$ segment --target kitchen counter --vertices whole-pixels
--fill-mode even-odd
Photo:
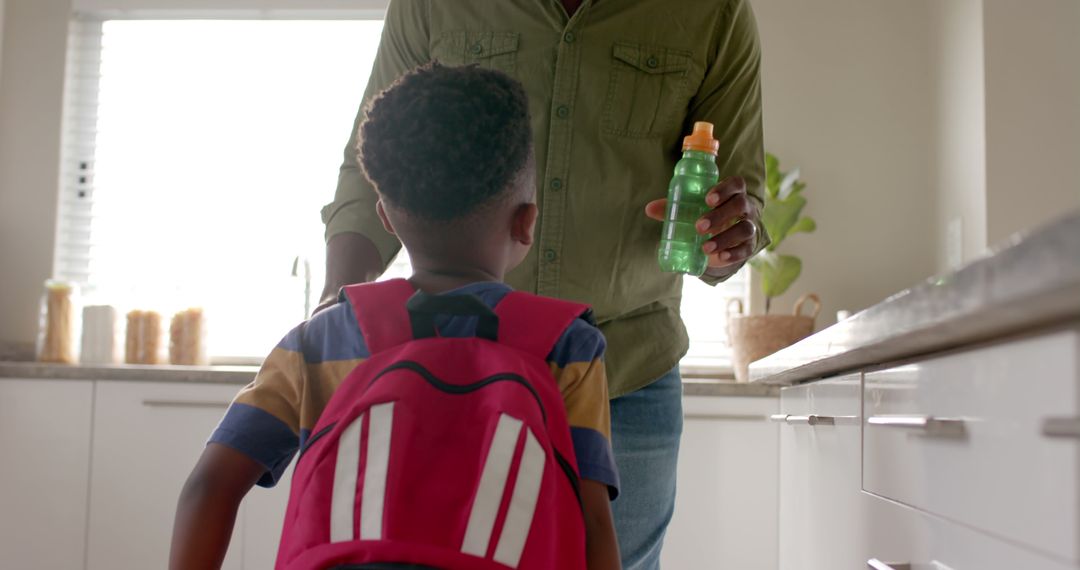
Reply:
[[[931,278],[845,320],[750,365],[751,382],[768,385],[792,385],[822,378],[866,366],[918,356],[1080,319],[1080,213],[1074,213],[1065,219],[1030,233],[1017,235],[1009,243],[955,272]]]
[[[75,366],[29,362],[0,362],[0,378],[87,380],[117,380],[128,381],[217,383],[244,385],[251,381],[259,369],[255,366],[212,366],[202,367],[159,365],[125,365],[103,366],[81,365]],[[778,387],[761,384],[737,383],[733,381],[698,378],[685,378],[684,383],[684,396],[764,397],[776,397],[779,391]]]

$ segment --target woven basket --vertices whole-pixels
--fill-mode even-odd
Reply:
[[[733,364],[736,380],[740,382],[748,382],[748,363],[760,359],[800,340],[813,332],[815,320],[821,309],[821,302],[816,294],[810,293],[799,298],[795,304],[792,315],[745,315],[741,299],[732,299],[727,305],[727,314],[729,341],[733,349]],[[813,302],[813,308],[809,316],[802,315],[802,309],[807,301]],[[731,311],[733,307],[737,307],[735,312]]]

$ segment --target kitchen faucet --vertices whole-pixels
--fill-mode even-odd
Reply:
[[[310,263],[307,256],[299,255],[294,258],[291,274],[294,278],[300,276],[300,268],[302,263],[304,283],[304,318],[305,320],[311,316],[311,272]]]

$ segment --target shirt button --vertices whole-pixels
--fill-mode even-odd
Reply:
[[[656,68],[659,64],[659,63],[658,59],[654,56],[650,56],[646,61],[646,65],[650,68]]]
[[[545,261],[550,262],[554,262],[557,257],[557,253],[552,249],[546,249],[543,254]]]
[[[563,38],[566,43],[573,43],[576,39],[574,34],[572,33],[574,32],[566,32]]]
[[[568,106],[562,105],[556,109],[556,115],[560,118],[565,118],[569,116],[570,110]]]
[[[481,43],[477,43],[472,45],[470,49],[473,54],[481,54],[483,51],[483,46]]]
[[[558,178],[553,178],[550,182],[550,188],[554,190],[560,190],[563,186],[563,182]]]

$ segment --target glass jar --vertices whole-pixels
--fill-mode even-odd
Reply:
[[[50,279],[45,282],[40,308],[39,331],[36,348],[37,361],[43,362],[69,364],[77,364],[79,355],[76,340],[79,335],[78,286],[74,283]]]

